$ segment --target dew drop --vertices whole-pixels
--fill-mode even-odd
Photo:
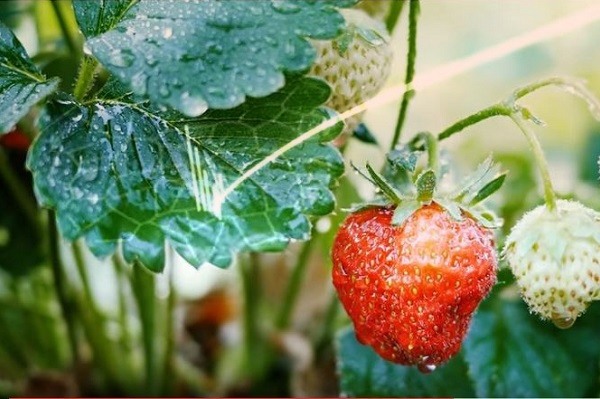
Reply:
[[[573,326],[575,322],[575,319],[570,317],[556,317],[552,319],[552,323],[557,327],[561,329],[567,329]]]
[[[168,39],[173,36],[173,30],[171,27],[167,27],[163,29],[162,34],[163,38]]]
[[[424,374],[428,374],[434,371],[435,370],[437,366],[433,364],[427,364],[421,363],[423,364],[418,364],[417,367],[420,372]]]
[[[113,51],[110,61],[111,64],[116,67],[126,68],[131,66],[135,60],[135,56],[131,50],[127,49],[120,49],[114,52]]]
[[[191,96],[188,92],[184,92],[180,98],[180,111],[187,116],[191,117],[195,117],[200,115],[204,113],[208,108],[208,104],[201,97],[197,96]]]
[[[272,8],[277,11],[284,14],[291,14],[299,12],[302,8],[297,4],[293,3],[286,0],[273,0],[271,4]]]

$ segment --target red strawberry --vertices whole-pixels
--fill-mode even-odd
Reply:
[[[473,312],[495,283],[497,261],[492,232],[468,216],[458,221],[433,202],[418,209],[401,225],[392,225],[394,207],[372,207],[351,214],[337,233],[332,252],[333,260],[333,282],[343,305],[354,323],[357,339],[362,343],[370,346],[385,359],[399,364],[418,365],[422,372],[430,371],[453,356],[459,351]]]
[[[16,127],[8,132],[4,134],[0,134],[0,146],[12,150],[16,150],[26,152],[31,144],[31,139],[28,137],[17,128]]]

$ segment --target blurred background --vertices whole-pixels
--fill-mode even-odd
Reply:
[[[7,248],[9,227],[20,219],[3,186],[0,195],[0,267],[0,395],[27,395],[36,396],[168,394],[184,395],[338,395],[331,339],[338,326],[348,324],[336,301],[329,279],[329,246],[334,232],[344,215],[341,210],[314,223],[319,239],[312,244],[294,243],[282,254],[251,254],[226,271],[207,264],[195,270],[171,251],[165,273],[152,277],[124,265],[118,257],[99,261],[89,254],[82,243],[73,244],[61,241],[60,251],[68,271],[65,277],[71,290],[66,300],[76,324],[75,336],[69,335],[49,265],[34,247],[33,232],[23,231],[23,246]],[[456,121],[509,96],[515,88],[550,76],[569,76],[585,79],[593,93],[600,96],[600,19],[588,25],[525,48],[418,91],[410,104],[402,139],[403,143],[420,131],[439,132]],[[423,0],[418,30],[417,76],[458,59],[463,58],[581,10],[600,5],[597,0]],[[555,187],[561,196],[577,195],[583,202],[599,208],[597,187],[600,125],[590,114],[584,101],[550,86],[520,101],[548,126],[535,127],[549,160]],[[492,153],[509,173],[505,186],[495,200],[507,222],[542,200],[535,185],[537,174],[523,136],[509,119],[497,117],[477,125],[443,143],[463,167],[473,167]],[[62,76],[65,88],[72,84],[77,71],[69,69],[71,55],[54,51],[66,47],[53,7],[60,7],[69,18],[62,22],[74,26],[69,1],[1,1],[0,18],[13,28],[27,49],[47,74]],[[349,163],[382,165],[391,140],[401,99],[367,111],[364,121],[380,143],[379,147],[351,139],[345,157]],[[406,6],[392,39],[395,57],[388,87],[404,81],[407,27]],[[361,196],[372,196],[372,187],[351,173],[338,192],[340,206],[359,200],[355,187]],[[257,314],[248,315],[240,280],[249,279],[262,298]],[[305,269],[294,308],[280,309],[291,287],[288,282],[300,263]],[[262,336],[251,342],[245,341],[244,326],[252,321]],[[160,353],[149,371],[146,360],[148,344]],[[70,367],[74,341],[80,346],[76,371]],[[8,153],[13,162],[23,162],[24,153]],[[243,363],[244,353],[254,353],[252,364]],[[151,317],[141,317],[145,307],[155,314]],[[148,375],[160,376],[149,386]],[[249,262],[259,266],[249,269],[243,265]],[[149,332],[147,322],[150,318],[154,323]]]

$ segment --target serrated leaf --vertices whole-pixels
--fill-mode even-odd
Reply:
[[[58,223],[65,237],[72,240],[84,235],[91,250],[98,256],[109,255],[121,243],[126,260],[139,259],[152,270],[162,270],[165,239],[189,262],[197,266],[207,261],[219,266],[229,266],[234,253],[241,251],[282,250],[290,239],[306,239],[311,229],[307,215],[323,215],[333,210],[334,200],[329,188],[343,172],[343,161],[337,149],[320,142],[340,133],[340,125],[291,149],[259,170],[225,198],[218,216],[212,200],[251,167],[306,131],[328,118],[328,112],[317,107],[326,101],[330,91],[326,83],[314,78],[290,79],[284,89],[265,98],[252,100],[237,108],[225,111],[211,111],[196,119],[169,119],[150,113],[139,104],[127,101],[127,97],[101,99],[81,105],[66,97],[51,103],[42,122],[42,132],[31,151],[28,164],[33,173],[38,199],[43,204],[57,209]]]
[[[28,113],[33,106],[56,90],[58,83],[57,79],[46,80],[30,59],[22,45],[9,28],[0,23],[0,134],[8,132],[16,123]]]
[[[340,376],[340,388],[343,396],[354,397],[475,397],[471,382],[468,377],[465,363],[460,355],[454,358],[450,362],[427,375],[421,373],[414,367],[408,367],[394,364],[386,361],[379,357],[370,347],[362,345],[356,341],[354,333],[351,329],[345,329],[337,336],[338,354],[338,372]]]
[[[503,300],[497,295],[479,308],[474,318],[467,338],[463,345],[463,353],[469,365],[469,373],[475,383],[477,397],[585,397],[598,394],[589,390],[596,384],[598,372],[598,358],[600,354],[600,346],[597,336],[599,326],[598,308],[591,310],[569,330],[559,330],[550,323],[541,321],[535,316],[530,314],[521,300]]]
[[[134,2],[123,1],[109,7],[111,1],[100,2],[78,1],[74,3],[79,23],[87,37],[86,46],[112,73],[139,95],[145,95],[158,104],[170,106],[188,116],[200,116],[207,108],[228,109],[243,103],[247,97],[263,97],[276,91],[284,85],[284,71],[303,71],[309,68],[315,57],[315,50],[306,38],[331,39],[341,33],[345,22],[334,6],[350,6],[356,1],[300,1],[296,0],[240,1],[204,0],[166,2],[162,1],[141,0]],[[100,19],[94,23],[94,15]]]
[[[470,206],[475,205],[484,200],[501,188],[506,178],[507,172],[501,174],[483,186],[475,195],[469,202]]]

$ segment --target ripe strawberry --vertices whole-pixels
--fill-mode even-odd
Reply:
[[[539,314],[542,319],[551,319],[559,328],[568,328],[587,308],[591,301],[600,299],[600,213],[588,208],[577,202],[558,199],[556,210],[551,210],[545,205],[540,206],[527,213],[513,228],[506,241],[504,254],[521,290],[522,296],[532,312]]]
[[[475,308],[488,293],[496,280],[496,256],[492,233],[468,216],[458,222],[436,203],[418,208],[400,227],[392,225],[393,207],[373,207],[350,215],[338,232],[333,247],[333,281],[342,303],[354,324],[357,338],[361,343],[372,346],[378,354],[389,361],[409,365],[418,365],[420,370],[429,371],[435,366],[446,361],[458,352]]]
[[[339,112],[344,112],[364,102],[374,96],[383,86],[390,72],[393,54],[389,41],[389,37],[384,26],[361,10],[345,9],[342,12],[347,21],[348,27],[345,34],[339,39],[334,41],[312,41],[318,55],[310,73],[326,80],[332,88],[332,94],[326,105]],[[346,120],[345,135],[353,132],[363,117],[358,115]]]
[[[31,144],[31,139],[22,132],[16,127],[10,131],[4,134],[0,134],[0,146],[10,150],[15,150],[19,151],[26,152]]]

